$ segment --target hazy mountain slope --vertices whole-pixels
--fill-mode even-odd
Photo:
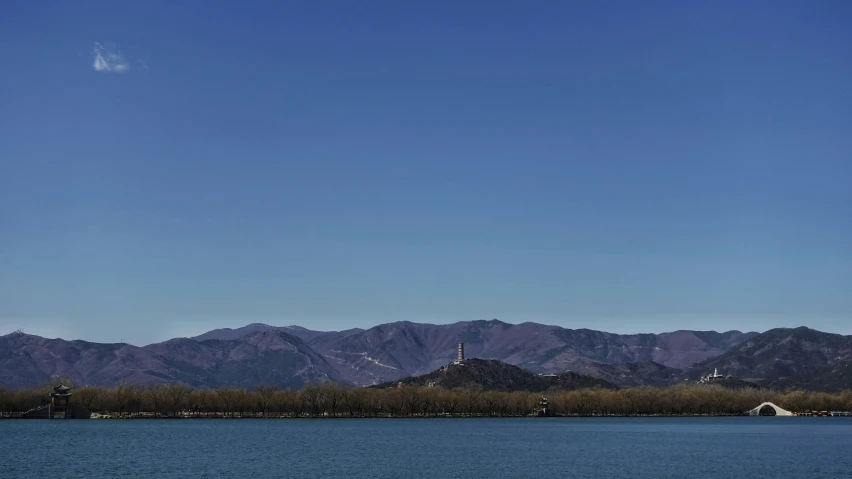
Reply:
[[[21,334],[0,337],[0,384],[13,387],[35,384],[46,381],[53,376],[68,376],[79,384],[100,385],[112,385],[122,380],[132,383],[145,384],[178,382],[198,387],[213,387],[222,385],[249,386],[261,383],[273,383],[282,386],[299,386],[308,381],[321,380],[345,380],[328,362],[299,339],[283,332],[270,330],[250,334],[238,340],[214,340],[198,341],[182,338],[142,347],[123,344],[103,344],[43,338]]]
[[[311,333],[319,333],[317,334],[310,334],[308,339],[303,338],[309,345],[315,349],[320,350],[324,349],[328,345],[341,341],[350,336],[362,333],[366,330],[358,328],[348,329],[349,330],[337,331],[319,332],[311,331]],[[300,333],[296,331],[295,335],[300,335]]]
[[[276,384],[283,387],[297,387],[307,382],[321,380],[345,381],[329,363],[299,338],[279,330],[266,330],[251,333],[236,340],[210,340],[198,341],[187,339],[178,339],[147,346],[146,350],[154,353],[171,367],[171,379],[193,385],[214,386],[218,385],[251,386],[262,383]]]
[[[769,382],[772,388],[783,390],[800,389],[815,391],[822,391],[835,393],[847,390],[852,390],[852,361],[842,361],[805,373],[776,380]]]
[[[161,359],[150,352],[135,346],[124,344],[101,344],[82,341],[67,341],[60,339],[48,339],[25,334],[13,334],[0,337],[0,383],[13,387],[41,383],[54,376],[64,376],[72,378],[80,384],[99,385],[111,385],[123,378],[131,382],[143,384],[162,381],[162,373],[168,369]]]
[[[688,331],[682,330],[673,332],[659,334],[653,339],[649,338],[648,346],[651,350],[650,360],[673,368],[684,368],[708,358],[717,356],[724,353],[732,347],[760,334],[756,332],[729,331],[720,333],[713,331]],[[646,335],[636,335],[642,338]]]
[[[781,328],[768,331],[739,344],[720,356],[703,361],[687,371],[686,376],[694,379],[717,368],[720,374],[730,374],[737,378],[773,381],[796,376],[812,375],[836,364],[852,360],[852,337],[822,332],[803,327],[793,329]]]
[[[427,386],[431,384],[438,387],[449,389],[458,387],[481,386],[484,390],[542,392],[552,388],[568,390],[582,388],[595,387],[614,388],[613,384],[601,379],[568,372],[553,376],[543,376],[497,360],[471,359],[465,361],[461,364],[450,364],[428,374],[405,378],[378,386],[379,387],[395,387],[400,382],[407,385]]]
[[[639,386],[643,385],[654,386],[665,386],[677,383],[681,378],[682,370],[668,367],[648,361],[636,363],[616,363],[618,364],[596,362],[592,363],[581,363],[574,366],[572,372],[584,375],[603,379],[611,383],[623,386]]]

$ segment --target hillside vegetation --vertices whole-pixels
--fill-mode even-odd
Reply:
[[[413,385],[389,388],[346,388],[335,383],[311,384],[299,389],[281,389],[272,385],[262,385],[250,389],[242,388],[191,389],[183,385],[141,387],[123,383],[111,388],[85,387],[73,389],[72,401],[96,413],[120,417],[342,417],[516,416],[530,415],[543,393],[487,391],[478,386],[448,389]],[[839,394],[795,392],[784,393],[762,389],[728,389],[720,386],[681,385],[667,388],[639,387],[616,389],[603,388],[568,390],[552,390],[545,393],[554,413],[564,415],[738,415],[768,400],[793,412],[844,410],[852,410],[852,389]],[[0,387],[0,416],[12,416],[47,403],[51,385],[10,391]]]
[[[410,377],[376,386],[380,388],[396,387],[400,384],[410,386],[433,386],[448,389],[476,386],[489,390],[508,392],[520,391],[539,392],[550,390],[571,390],[583,388],[616,388],[613,384],[601,379],[569,372],[547,375],[537,374],[497,360],[475,359],[468,359],[459,364],[450,364],[428,374],[414,377]]]

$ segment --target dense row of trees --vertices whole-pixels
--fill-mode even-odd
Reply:
[[[214,389],[193,389],[180,384],[145,386],[121,383],[112,388],[80,387],[73,389],[72,402],[95,412],[120,416],[153,415],[157,416],[312,417],[321,416],[346,417],[512,416],[529,415],[543,394],[487,391],[475,386],[447,390],[438,388],[410,386],[390,389],[348,388],[335,383],[310,384],[300,389],[283,389],[270,385],[261,385],[251,389],[225,387]],[[852,390],[837,394],[798,391],[782,393],[774,391],[750,389],[734,390],[716,386],[680,385],[666,388],[639,387],[618,389],[585,389],[570,391],[550,391],[546,394],[553,412],[565,415],[717,415],[740,414],[767,400],[795,412],[818,410],[852,410]],[[0,387],[0,411],[8,417],[45,404],[51,386],[43,387],[9,390]]]

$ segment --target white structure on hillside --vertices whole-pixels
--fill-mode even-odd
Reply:
[[[713,381],[717,381],[723,379],[730,379],[733,377],[729,374],[725,376],[718,373],[718,369],[714,368],[713,374],[709,374],[700,378],[699,383],[712,383]]]
[[[460,341],[458,342],[457,359],[451,364],[459,365],[463,364],[464,358],[465,360],[464,353],[464,343]]]

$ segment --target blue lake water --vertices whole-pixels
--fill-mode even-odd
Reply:
[[[92,420],[86,421],[0,420],[0,478],[93,477],[150,477],[173,478],[196,477],[345,477],[349,479],[396,477],[441,479],[504,477],[529,478],[569,477],[580,478],[852,478],[852,418],[816,418],[738,417],[730,418],[600,418],[416,419],[222,420]]]

